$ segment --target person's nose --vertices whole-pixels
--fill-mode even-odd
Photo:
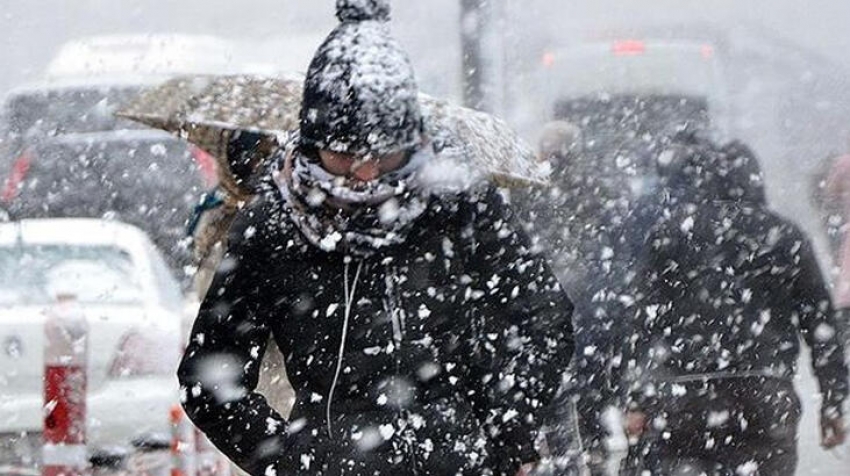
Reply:
[[[351,176],[356,180],[363,182],[371,181],[377,179],[380,175],[380,171],[377,162],[373,160],[366,160],[354,165]]]

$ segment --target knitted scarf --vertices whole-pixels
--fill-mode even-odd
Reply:
[[[288,210],[287,219],[291,220],[310,243],[325,251],[341,251],[362,257],[367,257],[385,248],[403,243],[419,217],[427,210],[428,195],[419,184],[418,171],[434,156],[430,147],[416,152],[403,167],[369,182],[353,182],[348,179],[330,174],[317,161],[309,159],[296,148],[290,147],[281,151],[281,156],[276,162],[275,180]]]

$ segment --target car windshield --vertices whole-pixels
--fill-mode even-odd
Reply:
[[[142,301],[142,291],[131,256],[121,249],[108,246],[59,245],[30,245],[0,246],[0,306],[34,305],[52,302],[59,295],[74,295],[81,303],[100,304],[135,304]]]
[[[87,86],[78,88],[61,88],[30,91],[13,95],[8,99],[3,116],[7,124],[8,133],[21,138],[50,136],[75,133],[85,133],[123,129],[141,129],[141,125],[114,117],[114,112],[122,105],[139,93],[139,88],[134,86],[110,87]]]

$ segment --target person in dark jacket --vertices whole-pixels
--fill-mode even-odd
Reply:
[[[632,384],[626,430],[639,441],[627,464],[627,474],[676,474],[688,467],[711,472],[719,467],[736,474],[793,475],[796,467],[796,435],[801,406],[792,384],[802,336],[812,351],[814,370],[823,396],[821,420],[824,447],[830,448],[844,441],[842,406],[849,392],[843,347],[836,337],[835,317],[829,294],[808,238],[799,228],[767,208],[761,170],[753,153],[742,143],[733,143],[721,149],[705,139],[684,145],[686,151],[669,178],[669,206],[648,233],[644,258],[637,268],[636,294],[639,312],[634,322],[632,341],[635,351],[630,361]]]
[[[229,232],[228,248],[201,307],[179,373],[183,403],[189,417],[223,453],[251,475],[515,475],[537,461],[538,411],[550,402],[572,351],[571,303],[543,259],[535,254],[497,191],[489,186],[455,190],[428,186],[429,168],[435,166],[435,155],[424,132],[413,73],[406,55],[387,32],[388,4],[377,0],[338,0],[337,11],[341,22],[319,49],[306,76],[299,134],[286,149],[276,152],[264,192],[237,216]],[[296,400],[290,416],[284,419],[256,390],[259,368],[270,335],[281,351]]]
[[[610,367],[619,350],[616,344],[613,305],[617,298],[620,266],[614,251],[614,229],[624,201],[623,190],[611,186],[612,178],[617,172],[603,169],[604,165],[583,147],[582,131],[577,126],[565,121],[552,121],[544,127],[539,146],[539,154],[551,167],[551,186],[517,191],[510,197],[528,233],[549,259],[556,275],[569,294],[575,306],[574,319],[576,348],[571,367],[565,376],[568,380],[552,409],[551,430],[546,434],[550,449],[559,457],[556,461],[565,466],[572,466],[576,446],[582,447],[591,475],[606,475],[608,454],[606,444],[609,431],[603,419],[604,410],[613,403],[614,393]]]

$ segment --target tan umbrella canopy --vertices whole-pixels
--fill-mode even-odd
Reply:
[[[174,133],[205,150],[218,159],[219,167],[228,168],[227,145],[233,134],[242,131],[258,132],[267,139],[261,141],[261,146],[270,152],[278,145],[278,139],[297,129],[303,79],[298,77],[268,78],[253,76],[192,76],[173,79],[142,94],[117,114],[152,127]],[[510,186],[547,183],[546,171],[537,160],[533,150],[502,121],[493,116],[422,95],[420,99],[428,130],[442,155],[470,162],[474,169],[492,177],[499,185]],[[231,174],[219,174],[223,185],[230,193],[243,194]]]

